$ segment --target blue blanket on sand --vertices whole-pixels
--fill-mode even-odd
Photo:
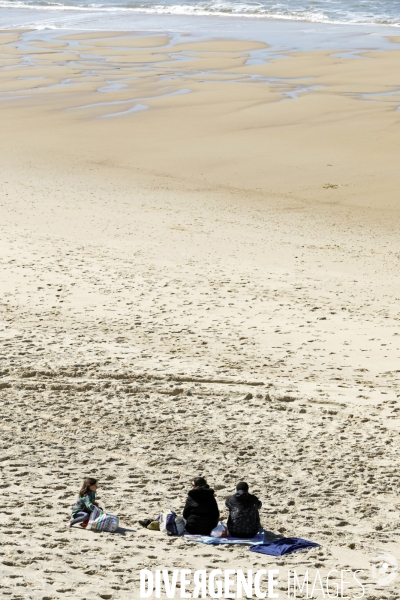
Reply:
[[[263,544],[264,540],[264,533],[260,532],[253,538],[238,538],[227,536],[229,537],[217,538],[213,537],[204,535],[197,535],[185,534],[184,538],[190,541],[198,542],[210,545],[222,545],[233,544],[248,545],[250,546],[255,545],[259,545]]]
[[[237,544],[250,546],[250,551],[275,556],[280,556],[302,550],[320,546],[320,544],[300,538],[278,538],[273,541],[265,541],[264,532],[260,532],[253,538],[244,538],[227,537],[219,538],[203,535],[195,535],[185,534],[184,537],[189,541],[198,542],[210,545],[218,545]]]
[[[280,556],[301,550],[321,546],[314,542],[299,538],[282,538],[269,542],[263,542],[252,546],[249,551],[275,556]]]

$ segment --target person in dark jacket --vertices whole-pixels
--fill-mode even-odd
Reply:
[[[188,494],[183,514],[184,519],[186,519],[186,531],[191,534],[210,535],[211,532],[218,523],[219,517],[219,509],[214,494],[214,490],[210,488],[204,478],[198,477],[193,480],[191,489]]]
[[[241,538],[253,538],[261,528],[259,510],[262,505],[261,501],[254,495],[249,493],[249,485],[245,482],[239,482],[236,487],[236,493],[230,496],[226,501],[226,505],[229,510],[229,516],[227,525],[230,536]]]

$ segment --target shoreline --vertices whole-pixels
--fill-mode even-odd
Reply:
[[[198,39],[225,38],[243,39],[264,41],[268,38],[277,49],[286,50],[294,49],[304,51],[334,48],[358,50],[381,50],[394,48],[390,38],[396,38],[397,26],[372,24],[336,23],[329,23],[284,19],[255,19],[239,16],[232,21],[232,17],[216,16],[179,15],[138,13],[132,21],[131,27],[127,27],[126,18],[119,19],[117,15],[104,14],[104,20],[97,13],[85,15],[82,22],[67,19],[51,22],[52,14],[46,15],[44,23],[22,19],[17,26],[21,9],[17,9],[15,16],[11,18],[12,25],[3,19],[0,10],[0,30],[32,29],[40,34],[47,35],[60,31],[79,32],[90,31],[94,32],[121,31],[141,32],[149,34],[164,32],[170,35],[185,35],[198,36]],[[203,30],[207,33],[199,35],[199,31]],[[223,31],[220,30],[223,22]]]
[[[66,12],[87,13],[94,16],[104,13],[110,14],[115,13],[119,14],[124,13],[141,16],[145,15],[171,17],[193,17],[220,18],[224,19],[239,18],[270,21],[287,22],[299,22],[308,24],[323,25],[345,25],[357,27],[360,26],[400,28],[400,21],[397,23],[370,21],[350,20],[344,21],[336,20],[308,18],[300,16],[278,14],[280,15],[243,12],[239,13],[225,11],[220,13],[208,11],[188,12],[174,12],[166,7],[163,10],[154,8],[145,9],[142,7],[138,8],[119,6],[101,7],[88,5],[84,6],[62,5],[47,6],[43,5],[27,4],[28,5],[18,7],[6,6],[1,7],[1,11],[18,14],[24,11],[33,11],[45,13]]]

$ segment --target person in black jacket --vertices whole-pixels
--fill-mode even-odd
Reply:
[[[214,494],[214,490],[209,487],[205,479],[201,477],[196,477],[192,483],[192,489],[189,491],[183,514],[184,519],[186,519],[186,531],[191,534],[210,535],[211,532],[218,523],[219,517],[219,509]]]
[[[230,536],[241,538],[253,538],[261,528],[259,510],[262,505],[261,501],[254,495],[249,493],[249,485],[245,482],[239,482],[236,487],[236,493],[230,496],[226,501],[226,505],[229,510],[229,516],[227,525]]]

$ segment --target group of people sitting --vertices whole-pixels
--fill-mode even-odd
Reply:
[[[183,512],[183,516],[186,521],[185,529],[189,533],[194,534],[209,535],[219,522],[220,513],[213,488],[211,489],[204,478],[198,477],[193,480]],[[227,526],[229,533],[232,537],[245,538],[253,538],[261,528],[259,510],[262,505],[261,501],[254,495],[249,492],[249,485],[245,482],[239,482],[236,487],[236,493],[226,499],[225,504],[229,511]]]
[[[192,487],[188,494],[183,512],[183,517],[186,521],[185,530],[191,534],[209,535],[219,522],[220,514],[214,491],[203,477],[195,477],[192,482]],[[225,504],[229,512],[227,526],[230,536],[241,538],[253,538],[261,528],[259,510],[262,505],[261,501],[254,495],[249,492],[249,485],[245,482],[239,482],[236,487],[236,492],[227,498]],[[87,522],[94,507],[98,505],[95,498],[98,485],[97,480],[92,478],[86,478],[81,489],[79,498],[72,510],[72,519],[67,526],[71,527],[76,524]],[[138,522],[146,528],[154,520],[147,519]]]

